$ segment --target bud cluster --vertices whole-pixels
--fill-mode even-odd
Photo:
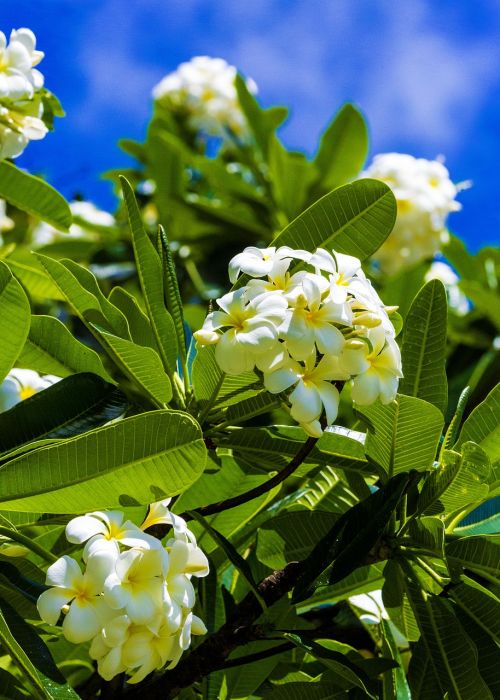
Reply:
[[[216,300],[220,309],[210,312],[201,329],[194,334],[199,346],[215,344],[215,357],[222,370],[228,374],[235,375],[256,369],[263,373],[264,386],[272,394],[282,394],[290,408],[291,415],[311,436],[321,436],[323,424],[331,425],[337,416],[340,391],[344,383],[352,380],[352,400],[358,404],[369,405],[379,399],[386,404],[396,397],[399,379],[402,375],[400,353],[387,309],[365,275],[357,258],[319,248],[313,253],[284,247],[263,249],[249,247],[229,261],[229,278],[234,284],[242,272],[251,278],[246,284]],[[299,263],[299,269],[290,271],[291,262]]]
[[[460,188],[451,181],[446,167],[437,160],[432,161],[397,152],[377,155],[362,177],[374,178],[383,181],[392,189],[397,201],[397,216],[394,229],[374,257],[380,264],[382,270],[390,274],[397,272],[400,268],[417,263],[427,258],[432,258],[447,240],[446,220],[449,213],[460,210],[461,206],[455,199]]]
[[[235,83],[237,69],[222,59],[205,56],[196,56],[188,62],[180,64],[177,70],[164,77],[154,88],[153,95],[155,99],[181,115],[185,115],[188,125],[193,131],[216,137],[227,137],[227,130],[241,138],[246,137],[247,124],[239,104]],[[247,80],[247,87],[252,92],[258,91],[253,80]]]
[[[191,635],[206,634],[205,624],[192,612],[196,595],[190,578],[207,576],[209,570],[208,561],[183,519],[169,511],[169,499],[150,505],[146,518],[139,528],[119,511],[94,512],[71,519],[66,528],[66,538],[73,544],[85,544],[80,563],[70,556],[64,555],[48,568],[46,582],[50,587],[40,595],[37,605],[40,616],[47,624],[55,625],[63,614],[62,631],[67,640],[76,644],[91,641],[89,652],[91,658],[97,661],[98,672],[107,681],[119,674],[128,673],[128,683],[139,683],[150,673],[165,666],[173,668],[191,642]],[[165,543],[144,531],[157,524],[169,525],[171,529]]]
[[[47,128],[41,118],[43,113],[43,105],[41,93],[44,81],[43,75],[34,67],[43,59],[43,52],[36,50],[36,39],[34,33],[25,27],[17,30],[12,30],[8,44],[4,33],[0,31],[0,158],[13,158],[20,155],[30,140],[43,139],[47,132]]]

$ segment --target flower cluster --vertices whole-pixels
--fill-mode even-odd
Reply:
[[[441,162],[417,158],[406,154],[389,153],[376,156],[370,166],[361,176],[383,180],[392,190],[397,200],[397,217],[393,231],[374,257],[380,264],[382,270],[390,274],[396,272],[403,267],[433,257],[447,239],[446,219],[449,213],[458,210],[462,207],[455,199],[460,187],[455,185],[450,179],[448,170]]]
[[[116,222],[114,218],[111,214],[96,207],[92,202],[76,200],[70,203],[70,207],[73,217],[78,218],[78,223],[73,223],[67,233],[62,232],[45,222],[41,222],[33,229],[32,236],[32,241],[34,246],[41,246],[51,244],[68,238],[92,240],[97,239],[98,235],[96,231],[102,229],[110,229],[115,226]]]
[[[223,59],[204,56],[197,56],[179,66],[177,70],[167,75],[154,88],[153,97],[178,113],[186,116],[188,126],[194,131],[217,137],[226,137],[228,130],[239,137],[245,137],[247,129],[246,120],[239,105],[235,84],[237,70]],[[252,93],[258,91],[253,80],[247,80],[247,86]]]
[[[18,403],[28,398],[59,381],[61,378],[53,375],[40,375],[36,372],[32,370],[14,368],[8,374],[4,380],[0,385],[0,412],[10,409]]]
[[[261,249],[249,246],[229,262],[230,279],[234,284],[242,272],[250,277],[248,283],[216,300],[220,309],[209,313],[202,328],[194,334],[199,345],[215,344],[215,357],[223,372],[234,375],[255,369],[262,371],[265,388],[273,394],[286,393],[291,415],[311,436],[322,435],[321,419],[324,414],[327,425],[333,424],[338,412],[339,392],[345,382],[352,380],[352,400],[361,405],[371,404],[379,399],[386,404],[395,398],[401,371],[400,353],[395,338],[395,331],[385,307],[363,272],[359,260],[351,256],[319,249],[312,253],[287,247]],[[289,269],[292,261],[300,262],[300,269],[294,272]]]
[[[130,683],[140,682],[151,672],[168,664],[168,668],[173,668],[191,642],[191,635],[206,634],[206,629],[202,620],[192,613],[196,595],[190,578],[206,576],[209,572],[208,561],[183,519],[169,512],[170,498],[150,505],[147,517],[140,527],[125,518],[121,511],[94,512],[72,519],[65,528],[68,542],[84,545],[82,556],[83,571],[78,561],[66,554],[48,568],[46,582],[50,587],[40,595],[37,605],[40,616],[47,624],[55,625],[63,613],[62,631],[67,640],[76,644],[91,641],[89,654],[97,663],[99,673],[106,681],[123,672],[128,674]],[[158,523],[171,526],[170,534],[165,544],[145,531]]]
[[[43,105],[40,91],[43,87],[43,75],[34,67],[42,60],[44,53],[36,50],[36,38],[32,31],[26,28],[12,30],[8,45],[5,34],[0,31],[0,158],[12,158],[20,155],[30,140],[43,139],[47,132],[47,128],[41,118],[43,113]]]

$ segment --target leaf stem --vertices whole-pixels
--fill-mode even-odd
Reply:
[[[31,538],[7,527],[0,526],[0,534],[8,538],[21,544],[51,564],[59,558],[47,550],[37,543]]]

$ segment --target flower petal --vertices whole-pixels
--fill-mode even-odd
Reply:
[[[315,385],[301,381],[299,381],[296,387],[290,396],[291,408],[291,415],[298,423],[306,423],[318,419],[321,414],[323,406],[319,393]]]
[[[43,621],[51,625],[56,625],[61,613],[62,607],[67,604],[74,597],[75,593],[73,590],[69,589],[53,587],[43,592],[39,597],[37,601],[37,608],[40,616]]]
[[[71,604],[69,611],[65,617],[63,622],[62,629],[64,635],[68,641],[77,644],[88,641],[98,633],[100,628],[100,620],[94,606],[85,601],[80,602],[80,599],[75,599]]]

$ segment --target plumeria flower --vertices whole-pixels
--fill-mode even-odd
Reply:
[[[287,303],[283,296],[272,294],[262,295],[246,303],[245,289],[240,289],[222,296],[217,302],[222,311],[211,312],[207,317],[201,330],[193,334],[200,345],[212,342],[213,334],[220,329],[226,329],[218,338],[215,351],[216,360],[222,370],[228,374],[236,375],[254,369],[258,356],[270,351],[276,346],[278,338],[278,327],[284,320]]]
[[[285,246],[279,248],[271,247],[262,249],[252,246],[248,246],[243,252],[238,254],[232,258],[229,264],[229,280],[234,284],[237,280],[240,274],[243,273],[255,278],[263,277],[267,275],[271,277],[280,277],[284,275],[288,269],[292,259],[308,260],[311,256],[307,251],[295,250]]]
[[[189,529],[185,520],[181,517],[171,512],[168,507],[172,499],[168,498],[157,502],[150,504],[146,517],[141,525],[141,530],[144,531],[153,526],[162,524],[171,526],[173,530],[174,538],[189,542],[196,545],[196,539],[194,535]]]
[[[98,511],[81,516],[72,519],[66,526],[66,536],[69,542],[76,544],[86,543],[83,553],[84,561],[95,552],[104,550],[109,551],[111,555],[118,556],[120,552],[120,544],[129,547],[135,547],[141,549],[157,548],[161,545],[157,539],[145,533],[129,520],[124,521],[124,514],[120,511]]]
[[[344,336],[334,323],[349,325],[351,315],[349,307],[345,304],[338,304],[327,299],[324,302],[322,298],[328,288],[328,284],[324,277],[309,274],[302,282],[302,294],[297,298],[294,308],[290,311],[286,322],[282,327],[281,332],[291,356],[295,359],[302,360],[308,357],[315,343],[320,353],[337,355],[341,352],[344,342]]]
[[[333,355],[325,355],[316,365],[316,353],[312,352],[306,359],[304,365],[291,359],[273,372],[264,375],[264,385],[271,394],[280,393],[287,390],[293,386],[296,386],[289,397],[292,417],[301,424],[308,424],[318,420],[324,409],[328,425],[333,423],[338,413],[339,391],[330,382],[337,380],[341,381],[351,378],[340,365],[338,358]]]
[[[37,606],[41,619],[52,625],[56,624],[62,611],[68,606],[62,625],[64,635],[68,641],[77,644],[89,640],[96,635],[109,613],[109,609],[101,595],[104,581],[109,574],[114,562],[114,558],[105,552],[91,558],[87,564],[85,572],[81,571],[79,564],[72,558],[66,555],[62,557],[49,567],[47,571],[46,582],[51,588],[41,594],[37,602]]]
[[[114,570],[106,579],[104,583],[104,598],[110,607],[117,610],[124,609],[133,623],[142,624],[151,621],[162,605],[163,597],[163,585],[168,565],[168,555],[164,549],[151,549],[147,550],[131,549],[120,554],[115,562]]]
[[[22,154],[30,140],[41,140],[47,135],[48,129],[40,117],[43,111],[43,105],[32,101],[27,103],[17,103],[8,106],[0,105],[0,158],[15,158]]]
[[[395,341],[386,337],[383,327],[379,326],[368,330],[367,339],[355,339],[347,342],[340,358],[341,367],[347,372],[354,375],[352,393],[352,398],[358,405],[370,405],[378,399],[385,404],[389,403],[395,399],[397,392],[399,378],[403,376],[401,368],[401,358],[399,348]]]
[[[18,403],[33,396],[33,395],[59,381],[62,378],[51,375],[40,376],[36,371],[15,368],[10,371],[5,379],[0,385],[0,411],[8,410]]]
[[[336,303],[341,304],[346,302],[349,292],[353,295],[353,283],[359,278],[364,280],[365,276],[361,268],[361,263],[359,259],[353,256],[337,253],[333,255],[319,247],[313,255],[308,262],[318,270],[322,270],[330,273],[330,299]]]
[[[17,30],[12,30],[8,46],[5,34],[0,31],[0,98],[12,100],[31,99],[35,91],[43,87],[43,75],[34,68],[44,57],[44,52],[35,50],[36,40],[34,33],[25,27]]]

